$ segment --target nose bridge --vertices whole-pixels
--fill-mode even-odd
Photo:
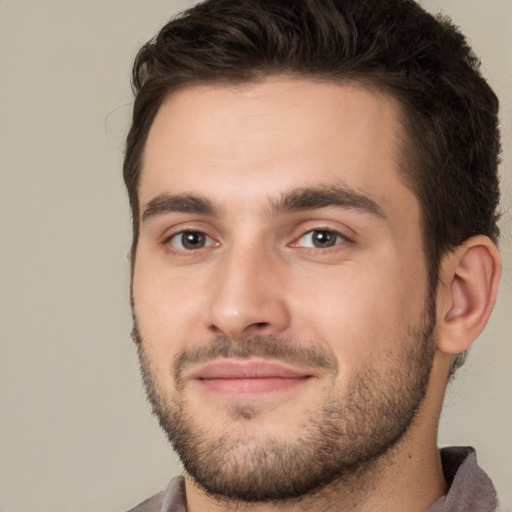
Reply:
[[[233,338],[246,336],[252,334],[276,333],[282,331],[287,325],[289,317],[284,298],[280,289],[277,277],[277,258],[266,249],[264,244],[259,244],[254,241],[241,241],[227,248],[220,261],[214,276],[208,321],[210,329]]]

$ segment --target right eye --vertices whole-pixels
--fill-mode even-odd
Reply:
[[[171,236],[167,241],[173,247],[178,250],[185,251],[192,251],[204,248],[219,245],[216,241],[204,233],[199,231],[182,231]]]

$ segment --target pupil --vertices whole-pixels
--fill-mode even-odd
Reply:
[[[336,236],[332,233],[328,231],[316,231],[313,235],[313,242],[316,247],[320,247],[324,248],[326,247],[330,247],[334,245],[336,240]]]
[[[196,232],[188,232],[183,234],[182,239],[183,246],[187,249],[196,249],[204,246],[205,238],[204,234]]]

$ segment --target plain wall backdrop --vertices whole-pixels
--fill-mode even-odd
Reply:
[[[131,326],[128,303],[129,267],[126,257],[130,242],[129,210],[121,176],[122,153],[132,100],[128,78],[135,53],[176,11],[195,3],[187,0],[0,0],[0,255],[1,259],[0,424],[0,512],[120,512],[165,486],[169,478],[181,469],[149,409],[138,374],[136,353],[129,336]],[[449,391],[441,421],[440,444],[474,445],[481,463],[499,488],[503,511],[512,511],[512,28],[512,0],[426,0],[420,3],[433,12],[441,8],[461,26],[483,62],[483,70],[502,101],[503,162],[501,168],[503,189],[502,252],[505,268],[499,298],[493,317]]]

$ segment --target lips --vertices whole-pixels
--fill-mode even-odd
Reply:
[[[244,394],[258,394],[284,391],[303,383],[312,378],[311,374],[284,364],[264,361],[244,360],[218,360],[208,363],[190,374],[190,379],[195,381],[206,390],[214,393],[239,395]]]

